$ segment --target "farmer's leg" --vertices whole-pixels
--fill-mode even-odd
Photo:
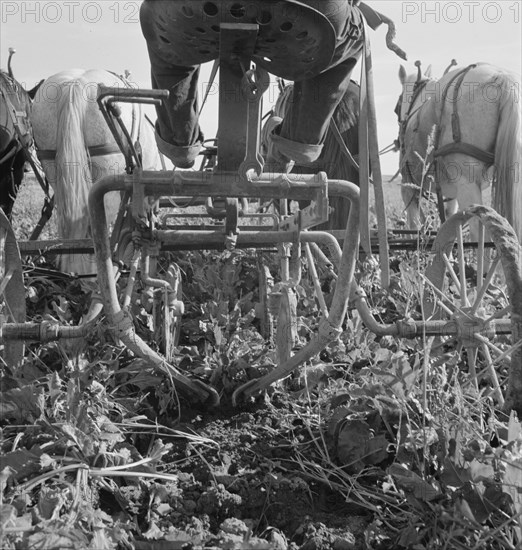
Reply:
[[[295,82],[291,103],[281,126],[272,133],[269,146],[270,152],[267,164],[287,166],[289,158],[299,164],[307,164],[316,160],[320,155],[331,117],[348,88],[351,74],[363,47],[363,22],[361,13],[352,6],[353,2],[346,0],[305,0],[305,2],[323,13],[334,27],[337,39],[337,43],[329,69],[313,78]]]
[[[158,119],[156,126],[156,140],[160,151],[173,161],[176,166],[183,168],[190,167],[199,152],[203,138],[198,122],[198,111],[197,90],[199,71],[199,66],[178,66],[167,62],[158,55],[151,46],[147,44],[149,57],[151,65],[151,80],[153,89],[165,89],[169,91],[167,106],[162,105],[156,107]],[[145,37],[149,17],[156,6],[156,2],[144,1],[140,13],[140,20]]]
[[[293,93],[287,112],[280,127],[275,129],[270,138],[270,154],[267,163],[284,164],[290,159],[300,165],[312,163],[319,157],[332,115],[348,88],[352,71],[356,63],[356,59],[350,58],[311,79],[295,82]]]

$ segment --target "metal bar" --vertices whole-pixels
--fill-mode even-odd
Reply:
[[[496,271],[496,269],[502,257],[498,256],[493,260],[486,276],[482,281],[481,286],[476,295],[475,300],[470,310],[470,314],[474,315],[482,302],[484,296],[489,288],[492,279]]]
[[[355,293],[355,306],[361,317],[365,326],[372,332],[378,336],[383,336],[388,335],[409,338],[409,339],[421,336],[450,336],[454,335],[458,336],[458,324],[450,319],[444,319],[425,321],[398,321],[397,323],[388,325],[380,323],[375,319],[368,305],[364,291],[357,289]],[[501,320],[490,324],[487,329],[489,335],[492,331],[496,334],[511,334],[511,322],[508,320]],[[480,333],[480,329],[477,327],[477,331],[472,334],[466,335],[475,337],[481,341],[485,338]]]
[[[317,272],[314,259],[311,252],[309,243],[305,243],[304,247],[306,255],[308,266],[313,283],[315,291],[316,296],[322,313],[325,318],[329,317],[328,316],[328,311]]]
[[[242,85],[244,75],[242,65],[249,67],[250,59],[255,47],[259,26],[255,24],[232,24],[222,23],[220,27],[219,40],[220,62],[219,77],[219,100],[217,165],[219,169],[234,172],[237,180],[238,176],[237,171],[245,158],[247,131],[246,122],[248,118],[248,101]],[[230,197],[229,192],[222,195]]]
[[[38,323],[6,323],[1,326],[0,335],[0,342],[11,340],[20,340],[28,342],[46,342],[55,341],[61,339],[85,338],[92,329],[91,325],[87,324],[76,326],[64,325],[60,325],[46,321]]]
[[[52,240],[42,240],[34,241],[24,240],[18,241],[20,252],[23,256],[39,254],[65,254],[94,253],[94,247],[91,239],[78,239],[76,240],[64,240],[60,241]],[[326,244],[335,255],[335,257],[340,259],[340,253],[334,252],[333,241],[335,240],[340,251],[340,246],[344,241],[345,234],[341,235],[342,230],[330,230],[317,232],[313,231],[302,232],[302,234],[313,233],[319,233],[322,235],[329,235],[332,240],[332,247],[328,243],[321,241],[320,244]],[[389,241],[390,250],[415,251],[418,247],[418,241],[414,240],[399,239]],[[244,226],[240,225],[241,232],[246,232],[254,229],[259,232],[266,232],[273,231],[272,227],[252,226]],[[250,246],[254,248],[262,246],[270,246],[269,241],[263,245],[259,242],[252,242],[249,244],[246,238],[237,245],[244,248]],[[200,229],[210,231],[212,228],[217,231],[221,230],[222,226],[217,225],[205,224]],[[168,230],[183,230],[187,225],[169,225]],[[378,242],[372,242],[372,252],[379,253]],[[184,250],[188,248],[180,246],[175,250]],[[469,247],[473,249],[475,243],[468,243]],[[360,253],[365,252],[360,246]],[[307,242],[305,237],[302,241]],[[466,242],[464,246],[466,249]]]
[[[336,238],[328,232],[324,231],[306,231],[300,233],[300,240],[304,243],[313,243],[320,244],[327,247],[332,255],[335,262],[336,267],[339,267],[341,263],[342,250]]]
[[[131,303],[132,295],[134,289],[134,285],[136,281],[136,277],[141,256],[141,250],[135,250],[131,261],[130,270],[124,296],[123,297],[122,305],[122,309],[128,309]]]
[[[377,124],[373,75],[373,64],[369,39],[366,27],[364,31],[365,46],[364,51],[365,61],[364,66],[366,74],[367,114],[369,159],[371,164],[374,195],[374,203],[377,219],[377,226],[379,246],[379,263],[381,270],[381,283],[384,288],[388,289],[390,285],[390,272],[389,251],[387,239],[387,216],[385,208],[385,199],[384,195],[378,143]]]
[[[18,241],[21,255],[28,255],[48,253],[63,254],[77,254],[92,253],[94,249],[92,239],[77,239],[73,240],[66,240],[58,241],[54,240],[24,241]]]
[[[102,100],[106,97],[113,97],[122,102],[127,98],[129,102],[140,103],[142,99],[149,100],[160,101],[167,100],[169,96],[168,90],[161,90],[141,89],[121,87],[110,87],[102,85],[98,85],[98,101]]]
[[[136,170],[130,178],[134,176],[139,179],[139,185],[143,186],[145,195],[158,198],[163,197],[191,196],[230,197],[260,199],[271,199],[314,200],[319,192],[327,185],[331,189],[331,181],[327,181],[322,173],[309,175],[297,174],[263,173],[260,177],[247,182],[240,181],[236,172],[216,171],[210,172],[184,171],[161,172]]]
[[[461,291],[461,284],[458,277],[454,270],[448,257],[444,251],[442,255],[443,260],[448,272],[456,287],[458,292],[460,293]]]
[[[15,272],[16,271],[14,267],[10,267],[8,271],[3,275],[2,280],[0,283],[0,295],[3,295],[6,288],[8,284],[12,278]]]
[[[477,291],[480,291],[483,283],[484,273],[484,255],[485,231],[485,227],[483,224],[479,224],[478,231],[479,231],[478,240],[478,244],[477,251],[478,249],[477,260]]]

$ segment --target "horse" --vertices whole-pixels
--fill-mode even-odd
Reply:
[[[350,81],[349,86],[341,101],[334,112],[330,126],[325,138],[321,155],[315,162],[307,165],[294,165],[292,171],[304,174],[313,174],[324,170],[330,179],[341,179],[356,182],[360,179],[356,160],[358,149],[359,100],[360,88],[356,82]],[[268,151],[268,137],[272,130],[282,121],[292,100],[293,86],[290,82],[281,88],[280,94],[272,110],[271,116],[267,120],[263,126],[261,136],[261,154],[266,159]],[[350,200],[340,197],[335,197],[330,203],[333,209],[328,221],[314,228],[320,230],[326,230],[345,229],[347,222],[350,206]],[[341,139],[344,145],[340,144],[339,139]],[[300,207],[306,206],[303,202]]]
[[[70,69],[55,74],[46,79],[36,92],[31,117],[38,157],[55,195],[58,237],[64,239],[84,239],[90,236],[88,204],[88,194],[92,185],[106,175],[122,173],[126,170],[126,161],[97,104],[98,84],[116,87],[130,87],[126,79],[109,71],[98,69]],[[121,115],[121,119],[131,135],[133,143],[137,140],[141,153],[143,170],[161,170],[161,158],[155,142],[154,131],[140,105],[121,102],[117,104]],[[65,254],[57,261],[62,271],[83,274],[96,272],[94,259],[91,255]],[[121,199],[119,193],[108,193],[105,206],[109,222],[115,220]],[[123,137],[122,142],[131,147]]]
[[[440,80],[432,79],[428,70],[423,76],[417,61],[418,73],[408,75],[402,65],[399,72],[402,91],[395,109],[399,122],[400,168],[403,182],[402,195],[406,208],[409,229],[418,229],[422,221],[422,214],[419,210],[419,190],[426,182],[426,176],[432,176],[441,196],[447,200],[445,210],[447,215],[455,213],[457,208],[464,209],[473,204],[482,204],[482,191],[492,184],[493,207],[512,225],[520,241],[522,237],[522,183],[520,179],[520,162],[522,158],[522,148],[520,128],[520,76],[491,64],[478,63],[459,69],[447,70]],[[470,229],[471,238],[477,238],[477,228],[472,225]]]
[[[28,152],[33,145],[33,133],[30,121],[31,105],[31,96],[13,76],[10,70],[8,74],[0,69],[0,206],[9,220],[11,220],[13,205],[24,176],[24,168],[29,154]]]

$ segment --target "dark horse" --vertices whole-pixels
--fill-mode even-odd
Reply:
[[[337,136],[331,122],[328,130],[320,157],[313,163],[303,166],[294,166],[293,171],[305,174],[311,174],[324,171],[330,179],[344,179],[358,184],[359,172],[353,160],[357,158],[359,147],[358,140],[359,104],[360,86],[352,80],[347,90],[335,111],[332,120],[339,132]],[[269,134],[284,116],[292,99],[293,85],[288,83],[283,89],[273,109],[273,114],[264,125],[262,131],[262,152],[265,157]],[[329,201],[333,209],[328,221],[315,229],[329,230],[346,228],[350,205],[350,201],[340,197],[336,197]],[[352,157],[344,151],[346,146]],[[344,145],[339,144],[339,134]]]
[[[0,69],[0,206],[10,220],[15,198],[23,178],[25,162],[28,158],[28,151],[33,145],[33,133],[29,118],[31,111],[31,100],[37,88],[28,92],[14,78],[10,70],[8,74]]]
[[[31,112],[31,103],[41,83],[36,85],[32,90],[26,91],[14,77],[11,68],[11,58],[16,50],[9,48],[8,72],[0,71],[0,206],[10,220],[14,202],[24,175],[25,162],[31,157],[29,151],[33,146],[33,130],[29,119]]]

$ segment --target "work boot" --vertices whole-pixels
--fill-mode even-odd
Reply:
[[[155,137],[157,146],[159,151],[168,158],[169,158],[176,167],[182,169],[187,169],[194,166],[196,157],[197,157],[202,147],[202,142],[198,140],[195,144],[187,146],[180,146],[174,145],[163,140],[159,134],[157,127],[156,128]]]
[[[295,164],[302,166],[310,164],[319,158],[322,151],[323,144],[307,144],[298,142],[281,137],[279,134],[281,130],[281,124],[274,126],[272,131],[268,136],[268,147],[267,160],[265,166],[264,171],[280,172],[289,173]]]

